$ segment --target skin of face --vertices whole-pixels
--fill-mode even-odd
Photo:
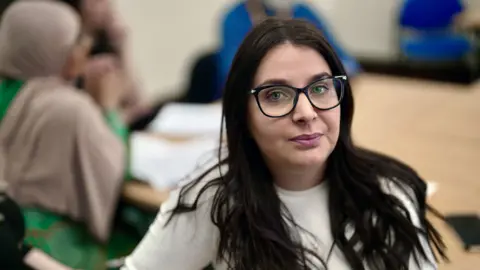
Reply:
[[[298,169],[303,170],[314,167],[319,168],[323,167],[334,148],[338,140],[340,129],[340,106],[325,111],[319,110],[312,106],[304,94],[300,94],[296,108],[289,114],[280,118],[271,118],[264,115],[260,110],[253,95],[250,98],[248,108],[248,117],[250,132],[258,146],[270,170],[279,170]],[[273,48],[264,58],[261,62],[254,79],[254,88],[259,86],[268,84],[273,81],[299,88],[303,88],[319,78],[317,76],[331,76],[331,70],[324,57],[314,50],[308,47],[292,45],[287,43]],[[291,139],[299,136],[313,134],[320,135],[313,145],[306,146]]]

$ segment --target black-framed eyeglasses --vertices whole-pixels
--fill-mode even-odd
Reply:
[[[336,76],[319,79],[302,88],[297,88],[289,85],[279,84],[274,84],[262,86],[252,89],[250,93],[254,95],[258,106],[262,113],[267,117],[276,118],[283,117],[291,113],[297,105],[300,94],[304,93],[312,106],[319,110],[329,110],[335,108],[340,104],[344,94],[344,86],[348,76],[343,75],[341,76]]]

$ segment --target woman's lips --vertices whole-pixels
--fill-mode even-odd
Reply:
[[[323,134],[317,133],[313,133],[315,134],[303,134],[290,139],[290,141],[291,141],[299,145],[310,148],[318,146],[319,144],[320,139]]]

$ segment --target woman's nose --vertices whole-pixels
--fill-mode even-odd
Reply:
[[[303,93],[299,95],[297,104],[293,112],[293,120],[296,122],[309,122],[317,118],[318,115],[315,109],[310,102],[305,94],[303,94]]]

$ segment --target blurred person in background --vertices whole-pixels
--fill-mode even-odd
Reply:
[[[220,98],[222,94],[222,89],[226,80],[234,56],[244,38],[253,26],[261,22],[270,16],[274,16],[286,18],[296,18],[306,20],[314,24],[317,28],[321,30],[334,48],[346,69],[349,76],[352,77],[360,71],[360,67],[358,63],[342,46],[335,38],[333,34],[330,30],[327,23],[325,23],[318,11],[306,4],[296,0],[243,0],[238,3],[228,10],[221,24],[221,48],[218,54],[218,73],[219,86],[214,99]]]
[[[118,200],[125,175],[125,145],[126,127],[118,112],[121,108],[123,95],[121,89],[123,73],[113,59],[106,61],[92,74],[84,78],[87,91],[79,91],[74,86],[75,79],[82,75],[92,44],[92,37],[83,30],[80,17],[71,7],[58,1],[20,0],[12,4],[4,13],[0,26],[0,178],[8,183],[7,194],[22,207],[27,228],[26,243],[43,251],[55,259],[73,268],[88,269],[103,269],[107,258],[116,258],[126,254],[135,246],[137,240],[134,236],[112,228]]]
[[[84,26],[94,36],[94,42],[90,54],[90,58],[87,63],[85,76],[78,81],[79,88],[87,88],[90,86],[84,84],[84,80],[89,77],[94,77],[95,81],[102,78],[94,75],[100,69],[109,62],[113,61],[117,63],[121,69],[122,75],[123,85],[126,91],[122,97],[122,114],[127,123],[131,123],[150,112],[151,108],[145,98],[138,79],[134,74],[129,41],[129,31],[111,0],[58,0],[64,2],[75,8],[81,15]]]
[[[131,52],[129,45],[128,29],[120,17],[119,13],[115,8],[111,0],[57,0],[66,3],[72,6],[82,17],[85,29],[91,32],[94,39],[94,41],[90,54],[90,61],[87,63],[86,70],[91,71],[78,79],[77,86],[82,89],[88,88],[85,84],[85,77],[94,76],[95,80],[100,78],[93,75],[114,59],[121,69],[123,73],[123,86],[126,90],[122,98],[121,114],[124,119],[128,124],[132,123],[151,112],[151,106],[145,98],[138,79],[133,72],[133,66],[130,54]],[[7,7],[12,3],[19,0],[5,0],[0,5],[0,16]]]

